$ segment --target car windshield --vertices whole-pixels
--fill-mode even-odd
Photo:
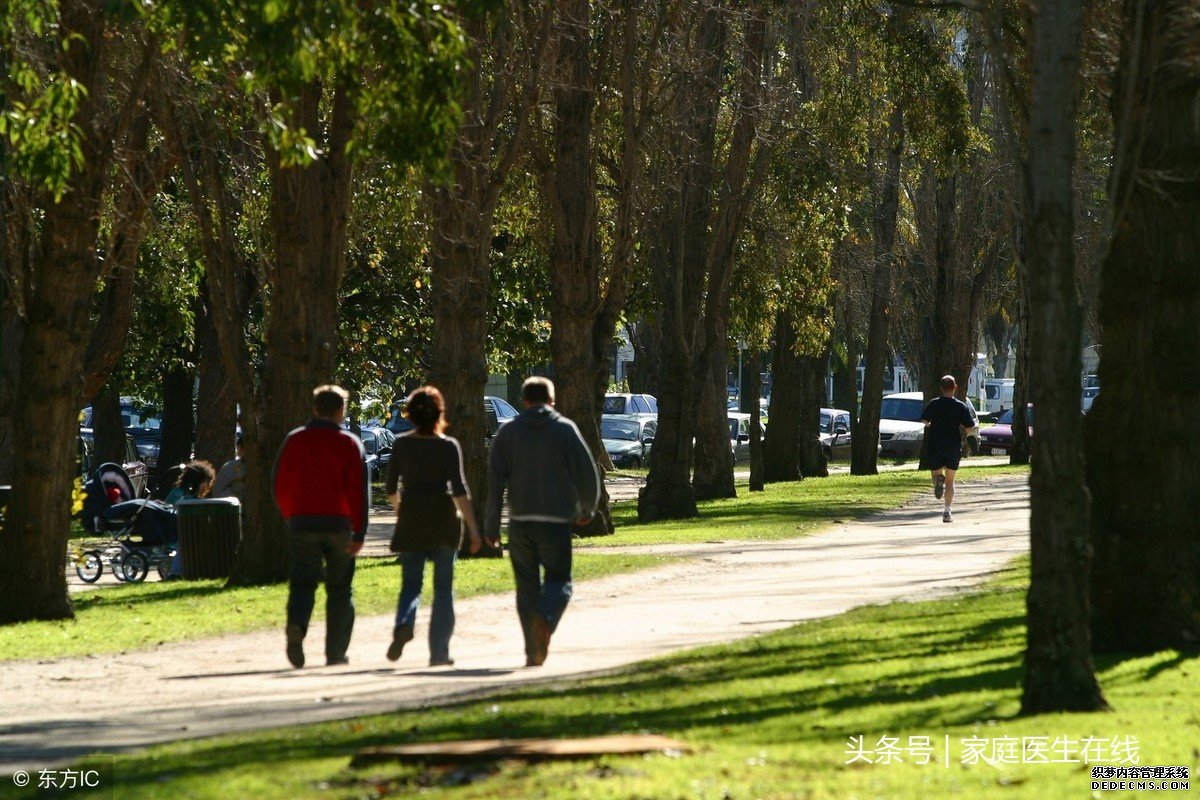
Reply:
[[[631,422],[615,420],[602,420],[601,425],[601,430],[602,438],[613,440],[638,441],[639,437],[639,425],[635,422]]]
[[[924,406],[923,401],[915,398],[910,399],[891,397],[885,397],[882,401],[880,418],[916,422],[920,421]]]
[[[998,424],[1011,425],[1013,424],[1014,409],[1009,409],[1002,414],[997,421]],[[1026,413],[1026,421],[1028,426],[1032,426],[1034,423],[1033,407],[1028,407]]]
[[[367,453],[373,454],[376,452],[377,444],[375,434],[368,431],[362,431],[361,440]]]
[[[626,414],[626,398],[622,396],[605,396],[604,403],[603,414]]]
[[[820,431],[828,433],[832,431],[832,416],[828,414],[822,413],[820,416]]]

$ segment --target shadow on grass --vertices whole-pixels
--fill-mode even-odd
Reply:
[[[286,769],[286,762],[345,757],[363,747],[456,739],[588,736],[650,731],[702,742],[734,740],[760,744],[822,742],[879,729],[917,732],[999,718],[996,704],[1019,695],[1024,620],[1013,589],[951,601],[870,608],[721,647],[693,650],[585,681],[539,685],[494,698],[457,703],[429,712],[407,711],[315,729],[298,729],[198,744],[179,753],[146,755],[121,772],[122,784],[155,786],[179,773],[198,774],[244,765]]]

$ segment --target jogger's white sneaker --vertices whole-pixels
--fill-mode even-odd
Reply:
[[[944,493],[945,477],[944,475],[937,475],[935,478],[934,493],[936,499],[941,499]]]
[[[943,523],[951,523],[953,520],[952,512],[949,508],[945,508],[942,519]]]

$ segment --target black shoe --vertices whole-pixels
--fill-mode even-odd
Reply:
[[[348,665],[350,662],[346,656],[342,656],[337,658],[327,658],[326,666],[335,666]]]
[[[305,657],[303,649],[303,643],[304,633],[298,625],[288,625],[286,629],[287,644],[286,647],[287,658],[294,668],[302,668],[305,663]]]
[[[942,499],[944,492],[945,478],[942,474],[935,477],[934,495],[936,499]]]
[[[390,661],[396,661],[401,657],[405,644],[413,639],[414,635],[412,625],[403,625],[394,629],[394,633],[393,640],[387,651],[386,657]]]
[[[453,666],[455,662],[454,659],[448,657],[443,659],[431,659],[429,663],[430,668],[431,667]]]

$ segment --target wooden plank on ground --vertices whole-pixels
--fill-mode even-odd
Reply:
[[[577,759],[612,754],[623,755],[673,751],[682,753],[691,752],[690,746],[677,740],[657,735],[613,735],[576,739],[508,739],[470,740],[363,748],[358,751],[351,762],[352,768],[384,762],[407,762],[446,763],[466,761],[509,759],[543,760],[548,759]]]

